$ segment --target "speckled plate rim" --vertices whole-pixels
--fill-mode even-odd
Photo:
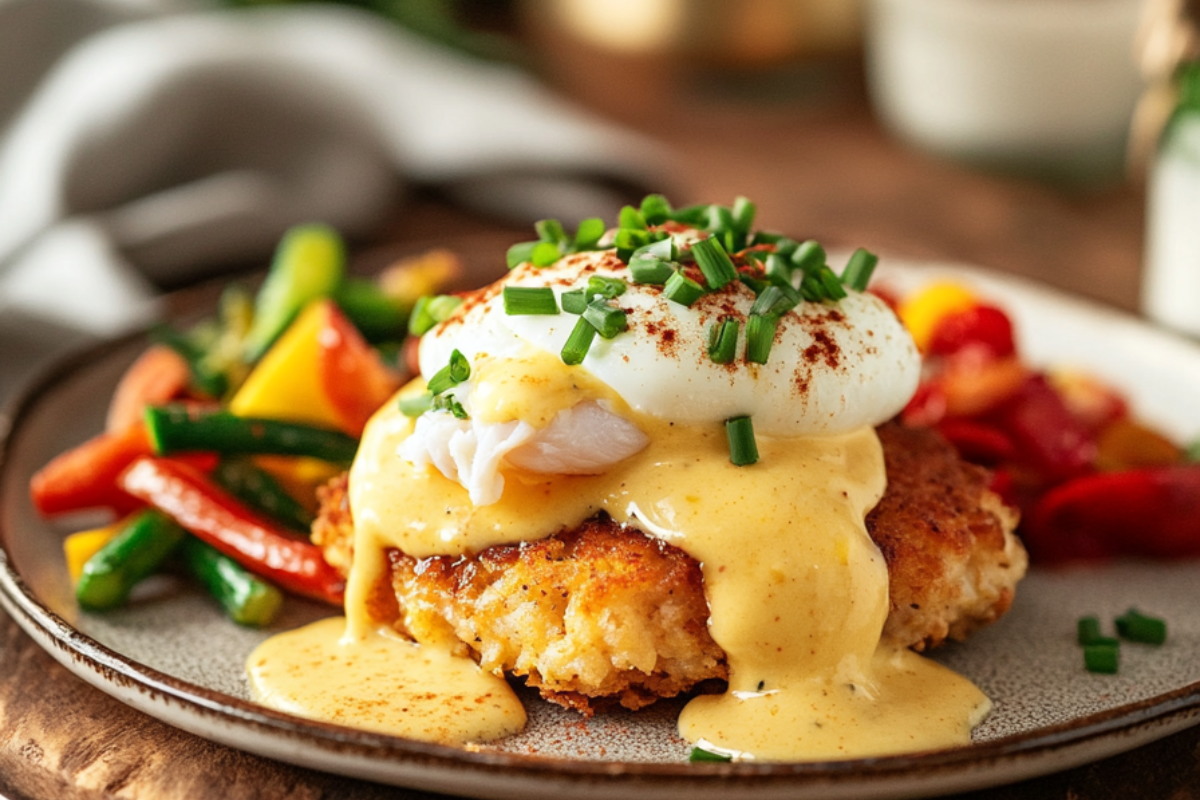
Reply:
[[[800,763],[670,764],[568,760],[444,746],[352,730],[285,714],[173,677],[128,658],[75,629],[36,597],[10,560],[7,545],[10,533],[0,518],[0,605],[39,645],[72,673],[122,702],[164,722],[219,743],[297,765],[399,786],[501,800],[557,796],[565,791],[578,798],[626,798],[633,791],[664,800],[707,798],[893,798],[966,791],[1014,782],[1102,759],[1200,723],[1200,682],[1189,683],[1167,693],[1055,725],[965,747],[920,754],[837,762]],[[84,365],[109,357],[140,337],[133,335],[69,356],[50,368],[9,403],[0,421],[0,486],[9,481],[10,451],[24,419],[33,413],[41,399]],[[991,284],[1014,286],[1130,324],[1143,325],[1132,316],[1020,279],[950,263],[919,268],[927,275],[963,273]],[[1178,345],[1182,342],[1169,334],[1153,332]]]

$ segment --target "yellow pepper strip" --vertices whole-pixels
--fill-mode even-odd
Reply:
[[[254,457],[254,461],[257,466],[271,475],[287,493],[313,513],[317,510],[316,490],[342,471],[341,467],[314,458],[263,455]]]
[[[67,566],[73,585],[78,582],[86,562],[120,532],[127,525],[128,517],[104,527],[73,533],[63,540],[63,549]]]
[[[927,353],[938,324],[947,315],[968,309],[977,303],[975,295],[959,283],[941,281],[930,284],[906,299],[899,306],[898,315],[909,331],[919,350]]]
[[[245,417],[258,417],[307,423],[336,428],[342,428],[342,418],[328,398],[318,367],[321,351],[320,335],[327,322],[330,306],[319,300],[310,303],[265,354],[230,401],[229,408],[233,414]]]
[[[385,294],[398,301],[406,308],[411,309],[420,297],[439,293],[449,285],[457,282],[463,277],[464,267],[458,256],[450,250],[434,249],[421,254],[398,261],[383,271],[378,278],[380,287]]]

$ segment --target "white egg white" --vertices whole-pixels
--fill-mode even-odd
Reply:
[[[612,388],[634,411],[683,424],[716,424],[734,416],[750,415],[758,435],[788,437],[838,434],[882,422],[901,411],[919,381],[920,357],[906,330],[883,301],[871,294],[855,292],[835,303],[804,303],[781,317],[767,364],[745,362],[745,320],[756,297],[749,288],[737,283],[688,307],[663,298],[660,287],[632,284],[614,302],[627,312],[630,329],[610,340],[596,337],[581,367]],[[551,287],[560,301],[563,292],[583,288],[592,274],[629,279],[628,272],[609,250],[566,257],[550,268],[520,265],[478,302],[468,303],[463,312],[422,339],[420,355],[422,374],[431,375],[447,364],[455,348],[471,360],[483,354],[493,357],[514,356],[529,346],[558,355],[578,318],[574,315],[506,315],[499,285]],[[706,353],[710,326],[727,315],[742,320],[735,363],[727,365],[714,364]]]

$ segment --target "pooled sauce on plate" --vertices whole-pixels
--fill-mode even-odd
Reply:
[[[547,403],[567,408],[585,399],[597,399],[635,421],[651,440],[648,447],[601,475],[551,477],[507,471],[503,495],[494,505],[474,506],[463,487],[432,468],[418,468],[395,455],[414,424],[390,402],[370,422],[350,475],[350,501],[355,521],[354,564],[347,592],[346,642],[368,642],[388,620],[372,618],[370,595],[388,581],[386,549],[397,548],[417,557],[475,552],[493,545],[536,539],[576,525],[600,511],[677,546],[701,563],[710,609],[710,633],[729,659],[730,681],[726,694],[694,698],[684,709],[678,726],[685,739],[746,758],[796,760],[866,757],[966,744],[990,703],[968,680],[911,652],[879,643],[888,610],[888,578],[885,562],[866,532],[863,518],[883,494],[886,479],[881,444],[870,426],[833,436],[790,438],[759,437],[760,462],[747,468],[731,465],[724,430],[719,426],[685,426],[632,412],[608,389],[578,370],[572,383],[552,379],[566,369],[554,356],[513,360],[505,370],[479,370],[484,384],[488,374],[505,375],[506,413],[514,418],[547,418]],[[254,678],[264,703],[309,716],[344,721],[314,678],[310,696],[302,682],[293,684],[286,707],[273,700],[283,668],[272,663],[295,657],[268,642],[258,654],[269,667]],[[406,680],[407,663],[443,646],[395,643],[384,674],[370,681],[345,680],[348,706],[371,702]],[[441,704],[455,682],[436,674],[428,687],[431,705]],[[494,737],[473,734],[464,725],[461,742]],[[430,731],[412,729],[404,735],[429,739]]]
[[[335,616],[268,639],[248,658],[247,669],[255,701],[284,712],[375,732],[447,744],[492,740],[521,730],[525,723],[525,710],[504,679],[485,673],[470,660],[455,657],[442,648],[419,645],[380,630],[360,637],[347,635],[345,618]]]

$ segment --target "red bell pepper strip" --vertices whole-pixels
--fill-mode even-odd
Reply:
[[[1168,558],[1200,557],[1200,465],[1180,465],[1089,475],[1065,482],[1045,493],[1026,516],[1022,537],[1035,558],[1048,563],[1125,556]]]
[[[112,508],[120,517],[142,504],[120,488],[117,481],[122,472],[138,458],[154,454],[144,423],[138,422],[120,431],[103,433],[56,457],[32,477],[30,487],[31,498],[38,511],[47,516],[96,508]],[[213,469],[217,462],[217,456],[206,453],[188,455],[186,459],[200,469]]]
[[[329,303],[326,320],[318,338],[319,353],[317,367],[326,396],[341,418],[343,430],[360,438],[368,420],[400,386],[400,376],[393,370],[385,366],[376,352],[337,307]]]
[[[1030,466],[1040,473],[1046,484],[1053,484],[1090,472],[1096,452],[1096,445],[1092,434],[1069,410],[1060,396],[1042,374],[1033,374],[1017,390],[989,415],[989,422],[1008,434],[1019,452],[1027,459]]]
[[[342,604],[345,581],[324,559],[321,550],[317,546],[290,536],[219,488],[201,472],[188,465],[172,459],[142,458],[133,463],[119,479],[124,490],[173,517],[185,529],[250,570],[289,591],[338,605]]]

